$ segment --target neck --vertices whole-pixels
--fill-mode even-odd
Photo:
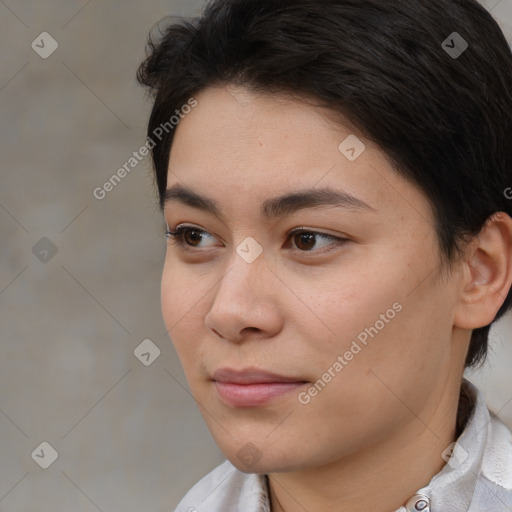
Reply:
[[[365,512],[372,510],[383,512],[393,512],[403,506],[405,502],[421,488],[428,484],[432,477],[440,471],[445,464],[441,454],[456,438],[459,433],[457,426],[457,405],[459,398],[458,394],[446,392],[435,405],[425,409],[420,418],[416,416],[391,438],[385,440],[364,450],[321,467],[315,467],[287,473],[269,473],[268,480],[272,512],[304,512],[304,510],[314,510],[318,512],[341,510],[345,512]]]

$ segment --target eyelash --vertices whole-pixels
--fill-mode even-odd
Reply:
[[[209,234],[209,233],[201,229],[191,226],[184,225],[176,227],[175,231],[166,230],[165,234],[168,240],[182,249],[189,252],[198,253],[205,250],[195,248],[187,244],[183,239],[183,234],[189,231],[195,231],[201,234]],[[349,239],[338,237],[320,232],[318,232],[302,227],[294,229],[288,233],[287,240],[300,233],[305,233],[320,236],[338,243],[339,244],[343,244],[349,241]],[[293,249],[298,252],[303,253],[319,252],[324,253],[330,251],[331,249],[324,250],[322,251]]]

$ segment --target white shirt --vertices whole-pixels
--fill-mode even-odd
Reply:
[[[465,378],[462,383],[469,391],[475,402],[473,413],[456,443],[449,461],[431,481],[395,512],[512,512],[512,433],[497,417],[490,413],[480,392]],[[174,512],[271,512],[268,486],[268,480],[266,475],[242,473],[227,460],[196,483],[178,505]]]

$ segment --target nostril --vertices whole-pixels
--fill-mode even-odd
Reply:
[[[244,331],[253,332],[260,332],[260,329],[258,328],[252,327],[248,327],[244,329]]]

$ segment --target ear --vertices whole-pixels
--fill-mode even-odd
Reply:
[[[469,329],[474,329],[488,325],[492,322],[506,298],[512,283],[512,218],[504,212],[498,212],[487,219],[486,223],[475,239],[468,245],[463,264],[459,302],[455,310],[454,326]]]

